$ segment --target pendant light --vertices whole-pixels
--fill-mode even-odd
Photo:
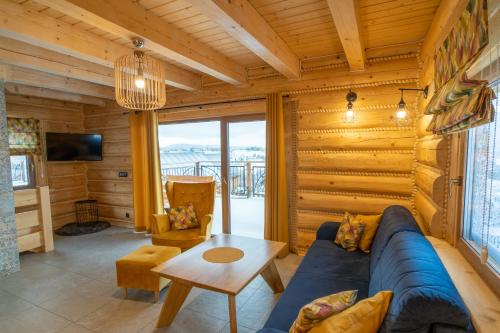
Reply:
[[[357,100],[357,95],[356,93],[349,90],[349,91],[346,96],[347,104],[346,111],[344,115],[344,122],[348,123],[352,123],[356,121],[357,117],[356,113],[353,107],[353,102]]]
[[[144,46],[144,40],[135,37],[132,41],[136,49],[133,53],[121,56],[114,62],[115,72],[115,95],[117,103],[124,108],[135,110],[154,110],[163,106],[166,101],[165,76],[165,69],[162,62],[145,54],[142,50]]]
[[[423,92],[424,99],[425,98],[427,98],[428,92],[428,87],[427,85],[424,89],[410,88],[398,88],[401,92],[401,98],[398,104],[398,106],[396,110],[396,122],[399,124],[403,125],[409,123],[409,115],[406,103],[404,100],[404,91],[419,91]]]

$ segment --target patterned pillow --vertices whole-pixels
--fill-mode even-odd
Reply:
[[[357,296],[357,290],[353,290],[349,291],[345,291],[320,298],[319,298],[304,306],[300,310],[297,318],[294,322],[289,331],[289,333],[304,333],[309,331],[313,327],[330,316],[341,312],[354,304]]]
[[[194,208],[194,204],[188,204],[187,206],[183,206],[172,208],[167,209],[167,213],[169,216],[169,220],[174,229],[180,230],[199,227],[199,225]]]
[[[392,296],[392,291],[382,291],[371,297],[360,301],[342,312],[335,314],[324,320],[310,330],[309,333],[360,333],[377,333],[384,320],[390,304]]]
[[[354,216],[346,212],[344,216],[344,221],[342,222],[336,235],[335,243],[341,246],[351,252],[356,250],[358,248],[361,237],[366,226],[366,223],[354,219]]]

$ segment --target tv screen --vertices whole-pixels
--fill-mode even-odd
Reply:
[[[57,133],[48,132],[46,135],[47,161],[98,161],[102,160],[102,136],[99,134],[79,134]]]

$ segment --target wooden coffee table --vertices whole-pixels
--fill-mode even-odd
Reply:
[[[156,267],[152,271],[159,273],[163,277],[170,279],[172,283],[169,289],[167,297],[164,303],[156,327],[170,326],[192,288],[197,287],[223,293],[228,295],[230,324],[231,332],[237,332],[236,309],[236,295],[259,274],[261,275],[275,293],[282,292],[284,288],[275,264],[274,260],[286,244],[281,242],[269,241],[232,235],[221,234],[183,253]],[[228,263],[215,263],[209,262],[202,257],[207,250],[220,247],[228,247],[240,249],[244,252],[244,256],[239,260]]]

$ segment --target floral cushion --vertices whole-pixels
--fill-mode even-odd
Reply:
[[[364,299],[342,312],[335,314],[324,320],[310,330],[309,333],[377,333],[384,320],[392,298],[392,291],[382,291],[370,298]]]
[[[352,290],[350,291],[345,291],[320,298],[319,298],[304,306],[300,310],[297,318],[294,322],[289,331],[289,333],[303,333],[307,332],[323,320],[346,309],[354,304],[357,296],[357,290]]]
[[[364,230],[366,226],[364,222],[354,219],[354,216],[346,212],[344,216],[344,219],[340,226],[336,235],[335,243],[341,246],[348,251],[355,251],[359,246],[360,241]]]
[[[167,209],[167,213],[169,216],[169,220],[174,229],[180,230],[199,227],[199,225],[194,208],[194,204],[189,204],[186,206],[181,206]]]

